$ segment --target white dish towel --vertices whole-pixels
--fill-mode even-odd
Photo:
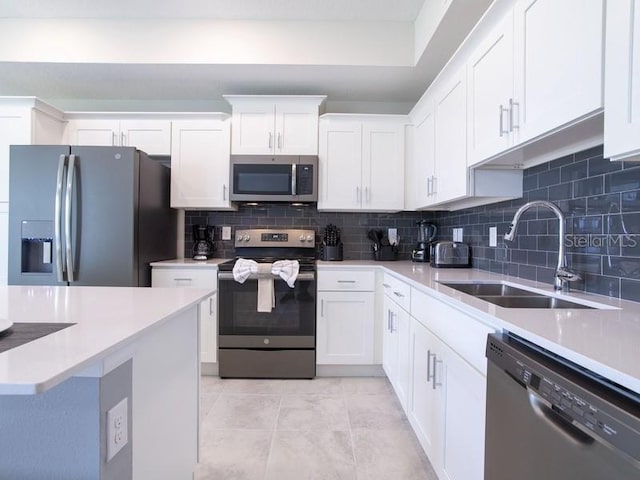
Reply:
[[[285,260],[277,261],[272,264],[268,263],[258,263],[253,260],[243,259],[238,259],[234,265],[233,272],[234,279],[240,283],[244,283],[249,277],[257,278],[258,287],[257,312],[270,312],[275,305],[275,291],[273,283],[273,275],[278,276],[284,280],[290,288],[293,288],[299,272],[299,262],[296,260]]]

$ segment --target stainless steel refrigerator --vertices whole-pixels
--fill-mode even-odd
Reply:
[[[142,152],[130,147],[95,147],[53,145],[49,146],[10,146],[9,252],[8,281],[13,285],[150,286],[151,276],[150,262],[174,258],[176,253],[177,216],[170,206],[170,170]]]

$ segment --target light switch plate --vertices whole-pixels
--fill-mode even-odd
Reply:
[[[489,246],[492,247],[496,247],[497,245],[497,227],[494,226],[489,228]]]
[[[125,397],[107,412],[106,426],[107,444],[107,455],[106,462],[110,461],[128,442],[128,398]]]
[[[231,227],[229,226],[223,226],[222,229],[222,240],[231,240]]]

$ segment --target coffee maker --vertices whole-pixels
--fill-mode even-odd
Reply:
[[[193,260],[206,260],[212,257],[215,249],[213,238],[214,230],[214,225],[193,225],[193,240],[194,244],[193,249]]]
[[[431,242],[435,239],[437,230],[436,226],[425,220],[416,221],[416,225],[418,229],[417,242],[416,246],[412,251],[411,257],[413,262],[429,262],[430,258],[430,250]]]

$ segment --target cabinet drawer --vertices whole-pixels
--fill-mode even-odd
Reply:
[[[388,296],[400,306],[408,312],[410,311],[411,288],[408,284],[386,273],[383,276],[383,287],[384,293]]]
[[[375,274],[373,271],[351,270],[340,270],[324,271],[318,271],[318,290],[323,291],[374,291],[375,287]]]
[[[496,330],[458,310],[416,289],[412,289],[411,302],[411,315],[423,325],[429,329],[461,357],[483,374],[486,375],[486,366],[485,349],[488,333],[495,333]]]
[[[217,289],[217,269],[191,268],[160,268],[154,267],[152,270],[152,287],[184,287],[207,288],[212,288]]]

